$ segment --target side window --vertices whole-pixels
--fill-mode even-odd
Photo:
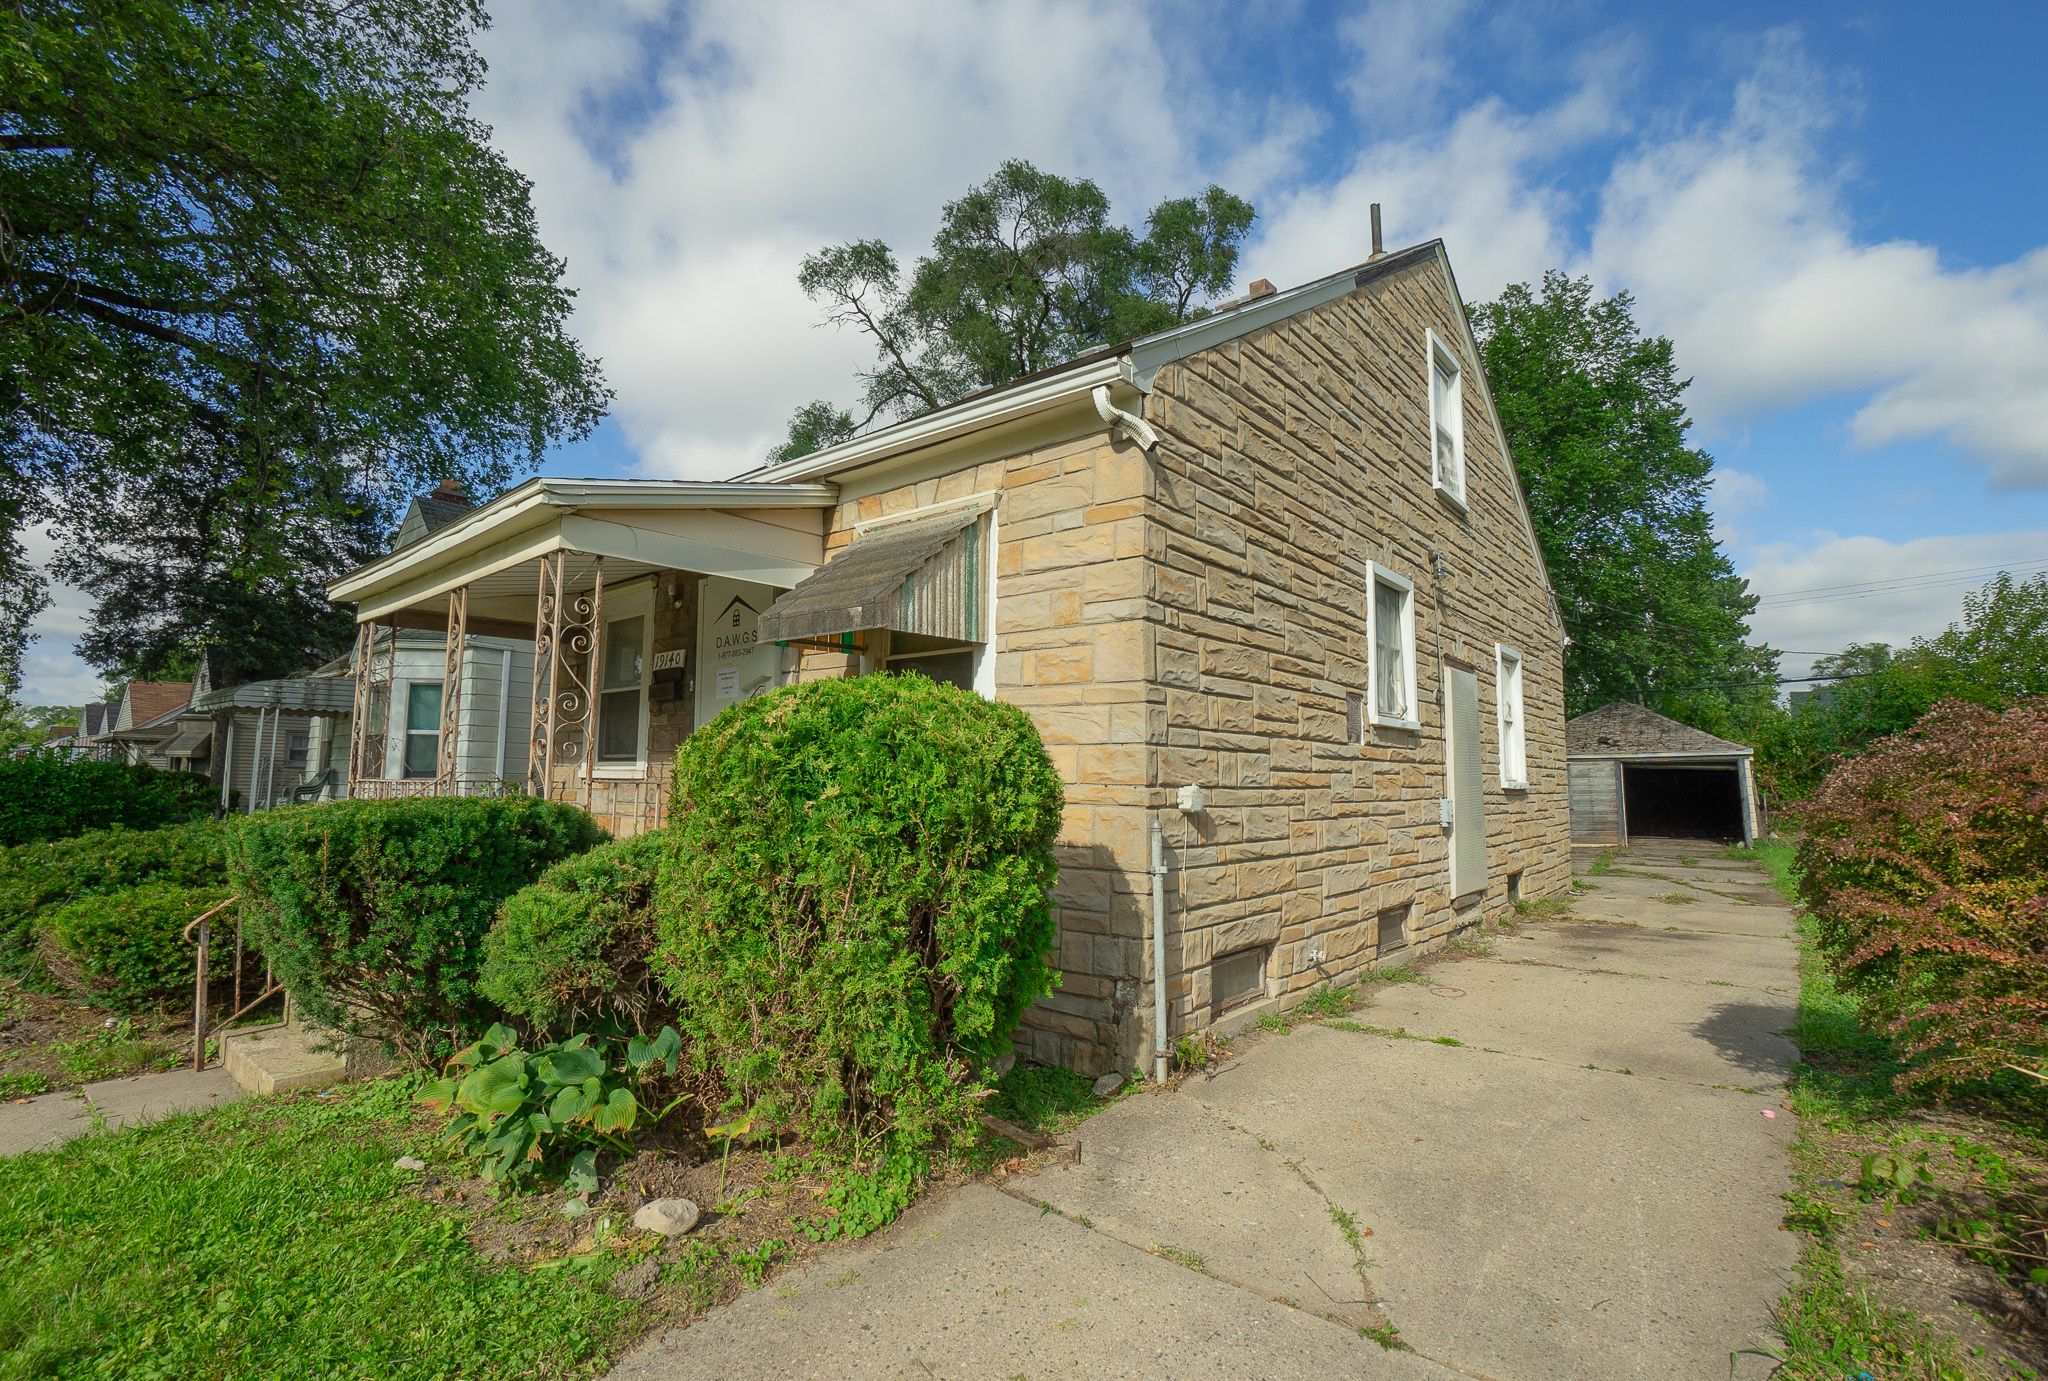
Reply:
[[[1520,654],[1511,648],[1500,645],[1497,649],[1496,677],[1501,783],[1504,788],[1518,789],[1527,787],[1526,746],[1523,699],[1523,660]]]
[[[1417,729],[1414,609],[1413,582],[1375,563],[1369,563],[1367,612],[1371,678],[1366,705],[1369,720],[1375,725]]]
[[[1426,337],[1429,385],[1429,405],[1433,485],[1462,508],[1466,504],[1462,388],[1462,368],[1454,352],[1431,330]]]
[[[602,642],[599,686],[597,763],[609,765],[632,764],[639,760],[645,696],[645,648],[648,618],[637,614],[607,621]]]
[[[403,775],[407,778],[426,778],[437,776],[440,727],[442,685],[437,681],[408,682],[406,721],[403,751]]]

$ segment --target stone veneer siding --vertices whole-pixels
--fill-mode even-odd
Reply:
[[[1061,988],[1027,1014],[1018,1042],[1030,1058],[1090,1071],[1142,1064],[1151,1051],[1149,817],[1167,818],[1170,1036],[1212,1026],[1211,959],[1248,946],[1268,946],[1264,998],[1239,1010],[1245,1016],[1355,975],[1381,955],[1377,915],[1410,904],[1409,949],[1427,949],[1504,904],[1506,875],[1519,871],[1525,897],[1557,892],[1569,883],[1569,848],[1563,753],[1562,641],[1510,476],[1482,404],[1477,361],[1465,360],[1468,515],[1434,493],[1430,481],[1424,325],[1463,352],[1454,306],[1433,259],[1330,304],[1162,369],[1144,406],[1162,441],[1150,454],[1101,430],[890,488],[841,475],[846,500],[829,514],[828,554],[852,540],[856,525],[978,495],[996,495],[996,694],[1030,713],[1069,789],[1058,857]],[[1446,793],[1440,656],[1466,662],[1480,674],[1488,836],[1488,888],[1453,907],[1437,801]],[[1419,731],[1369,730],[1363,746],[1346,741],[1347,695],[1366,690],[1366,561],[1379,560],[1415,581]],[[1495,642],[1523,653],[1529,790],[1501,790],[1493,711]],[[1208,809],[1189,819],[1170,810],[1179,785],[1203,786]],[[847,658],[807,653],[804,676],[845,674]]]

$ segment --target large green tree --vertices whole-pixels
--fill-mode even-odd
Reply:
[[[445,475],[486,491],[533,464],[548,445],[583,435],[603,413],[607,395],[594,365],[565,331],[571,298],[537,233],[524,179],[494,151],[466,105],[483,67],[470,42],[485,16],[475,0],[0,0],[0,440],[9,461],[0,492],[0,643],[19,653],[19,608],[37,598],[17,544],[22,524],[54,517],[74,579],[149,612],[154,646],[192,645],[224,638],[264,595],[310,521],[348,529],[359,513],[388,522],[403,494]],[[245,509],[259,498],[286,507],[273,521],[247,522],[207,582],[162,581],[149,573],[149,542],[121,542],[151,502],[190,503],[226,491]],[[152,657],[128,648],[102,623],[108,655],[145,674]],[[185,594],[222,581],[240,588],[236,599]],[[281,649],[300,640],[299,618],[283,617]],[[159,511],[164,527],[215,521]],[[194,494],[187,467],[211,478]]]
[[[2048,696],[2048,573],[2022,580],[2002,573],[1964,598],[1961,617],[1940,634],[1897,649],[1882,643],[1856,644],[1814,663],[1813,675],[1826,681],[1811,691],[1796,692],[1784,710],[1771,706],[1747,717],[1744,736],[1758,747],[1757,772],[1767,790],[1784,799],[1807,796],[1839,761],[1860,753],[1875,741],[1913,727],[1939,700],[1954,699],[2000,711],[2033,697]]]
[[[1109,199],[1094,182],[1047,173],[1020,159],[1003,163],[990,179],[944,207],[931,250],[906,275],[889,245],[874,239],[829,246],[804,259],[798,283],[835,324],[854,326],[873,340],[877,361],[860,375],[861,395],[856,409],[813,400],[792,416],[788,437],[769,454],[773,461],[788,460],[855,435],[878,420],[907,418],[1067,359],[1094,347],[1176,324],[1206,311],[1204,300],[1227,291],[1255,211],[1249,203],[1214,185],[1198,196],[1166,200],[1150,213],[1143,234],[1111,223]]]
[[[1628,294],[1597,298],[1589,280],[1553,271],[1538,286],[1512,285],[1496,300],[1471,310],[1482,356],[1571,640],[1566,652],[1566,710],[1572,715],[1619,698],[1633,699],[1711,729],[1727,726],[1745,704],[1769,702],[1778,656],[1749,640],[1748,618],[1757,603],[1716,541],[1706,500],[1713,461],[1686,438],[1689,426],[1670,341],[1639,332]]]

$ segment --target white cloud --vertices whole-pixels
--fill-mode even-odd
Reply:
[[[478,106],[512,161],[533,177],[543,233],[582,295],[575,325],[618,389],[617,418],[648,473],[716,478],[755,465],[796,405],[816,396],[850,400],[869,349],[854,333],[813,330],[819,314],[793,284],[800,257],[829,241],[879,236],[909,255],[928,240],[940,207],[1012,155],[1101,182],[1122,218],[1135,222],[1161,197],[1195,190],[1214,175],[1248,196],[1289,172],[1317,117],[1282,102],[1209,99],[1208,84],[1169,66],[1146,11],[1101,0],[1026,0],[1005,4],[910,0],[853,8],[815,0],[766,6],[729,0],[675,14],[589,8],[565,35],[559,5],[521,0],[502,7],[486,48],[493,76]],[[1219,173],[1198,166],[1197,149],[1213,146]]]
[[[1786,656],[1781,675],[1798,676],[1809,671],[1813,653],[1836,652],[1852,642],[1884,642],[1898,647],[1918,636],[1934,636],[1960,617],[1963,596],[1989,582],[1994,567],[2039,560],[2048,550],[2048,529],[1930,537],[1896,542],[1873,537],[1817,534],[1811,545],[1775,544],[1759,547],[1738,563],[1753,592],[1764,597],[1751,623],[1757,638],[1800,655]]]
[[[1358,54],[1356,63],[1342,84],[1360,116],[1403,128],[1435,114],[1439,99],[1457,71],[1459,40],[1468,32],[1472,0],[1374,0],[1339,26],[1339,37]]]
[[[1863,447],[1939,436],[1982,459],[1996,487],[2048,486],[2048,330],[2048,248],[1990,268],[1948,267],[1933,246],[1905,240],[1870,242],[1859,237],[1842,193],[1842,174],[1828,167],[1827,140],[1843,101],[1804,56],[1795,33],[1768,35],[1755,69],[1739,84],[1726,121],[1641,146],[1617,165],[1605,191],[1590,250],[1596,275],[1635,292],[1643,322],[1677,342],[1681,364],[1695,379],[1690,406],[1715,424],[1830,395],[1871,395],[1851,419],[1850,434]]]

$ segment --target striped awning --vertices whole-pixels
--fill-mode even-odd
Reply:
[[[189,758],[200,756],[210,743],[213,733],[213,726],[211,720],[185,721],[165,744],[161,751],[166,758]]]
[[[986,508],[953,508],[942,516],[906,519],[865,531],[817,571],[771,603],[760,617],[759,636],[763,641],[784,642],[828,638],[880,628],[971,643],[985,640],[985,579],[981,521]]]

